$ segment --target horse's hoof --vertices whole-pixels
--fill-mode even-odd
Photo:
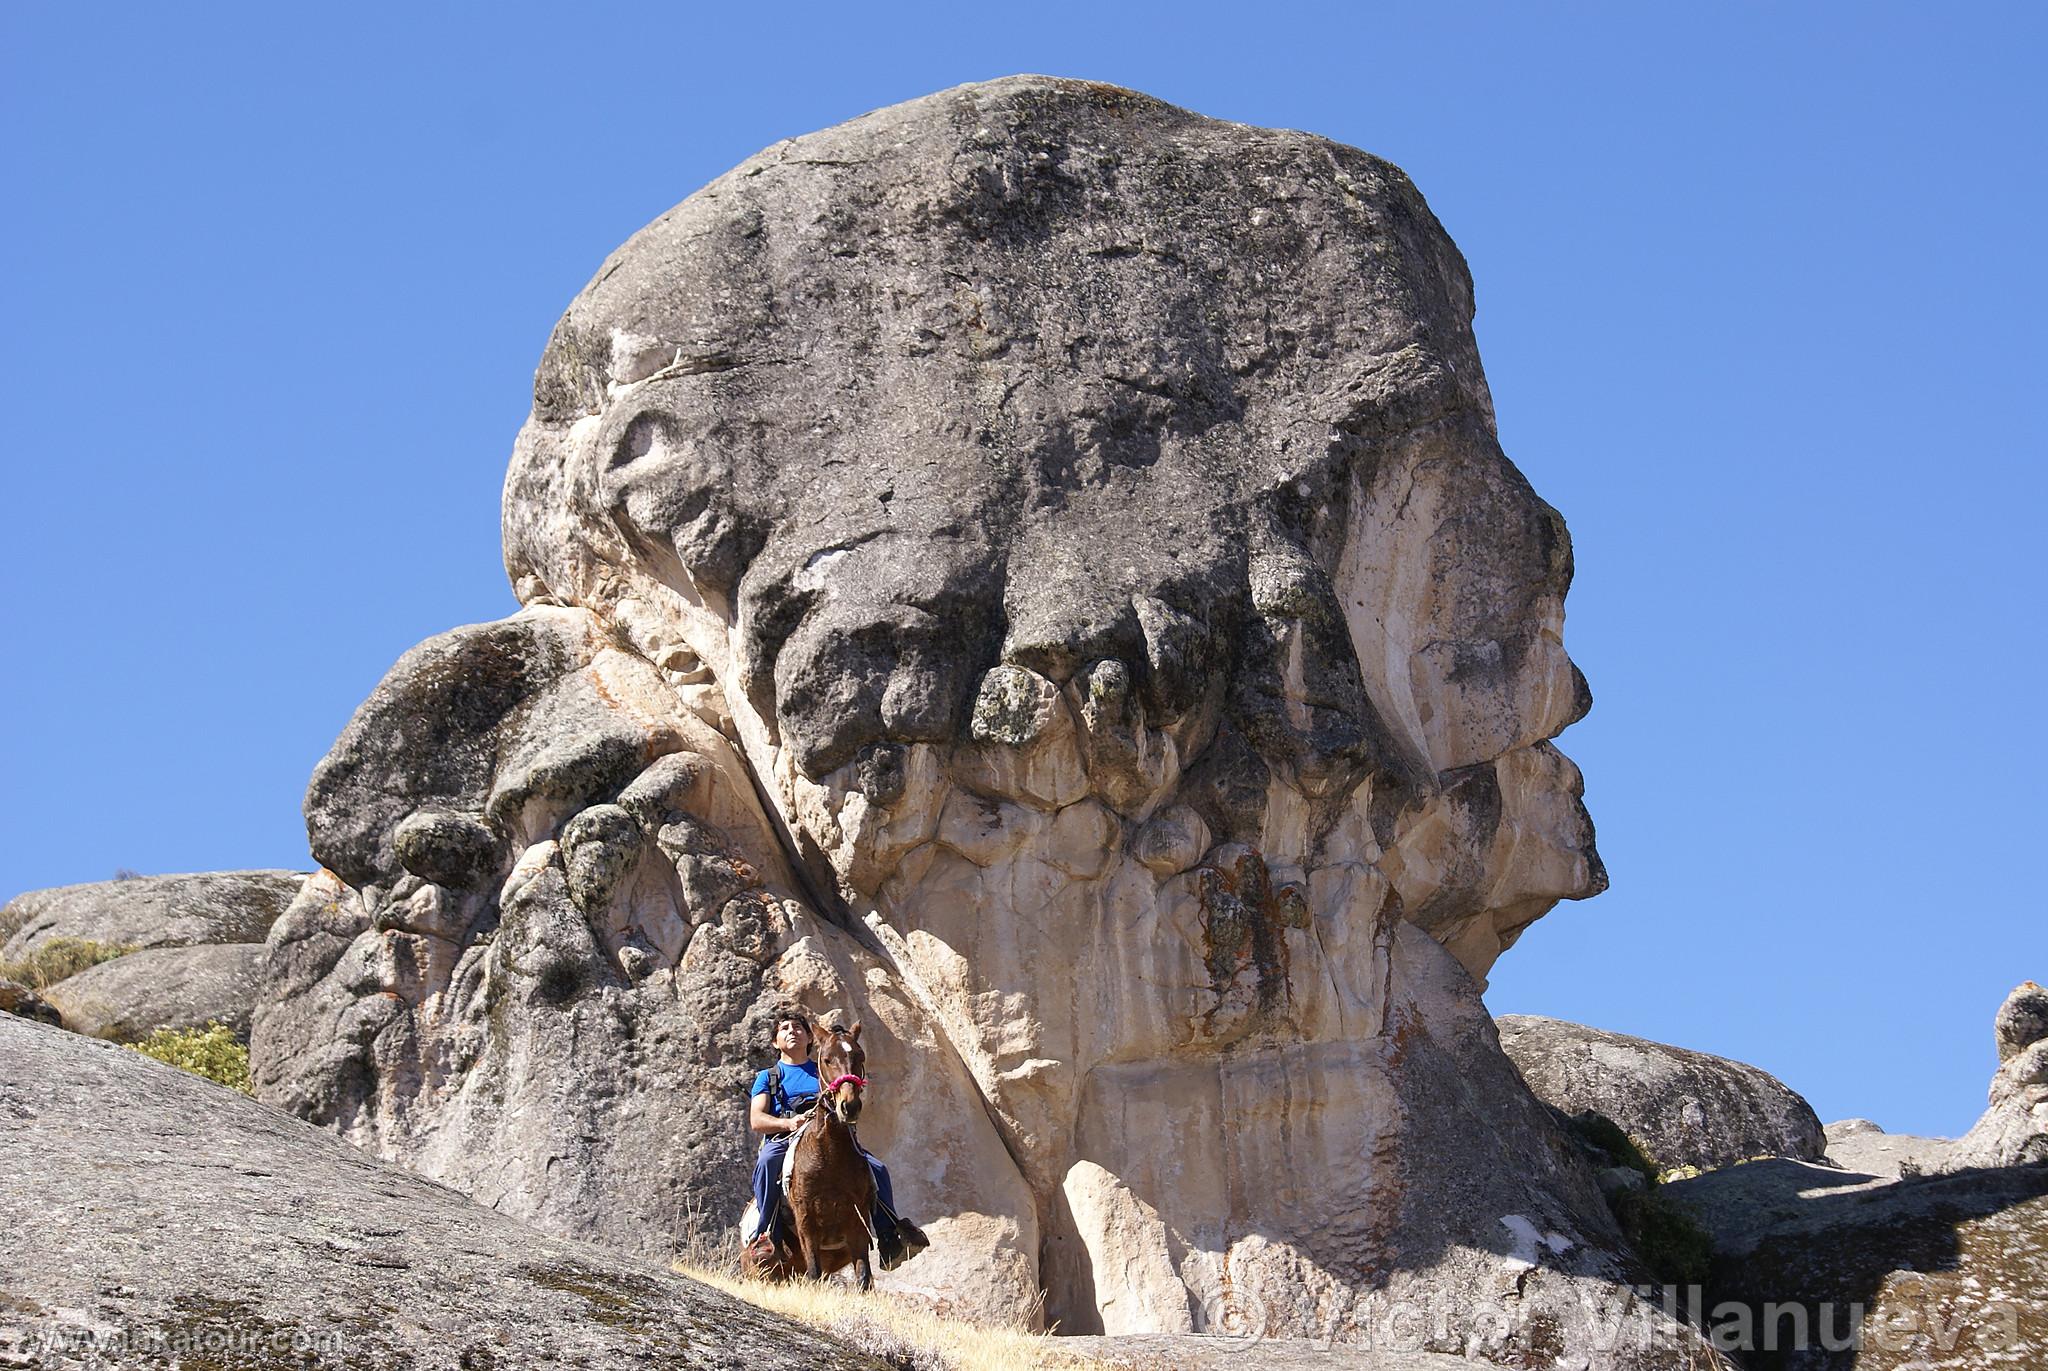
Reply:
[[[883,1272],[892,1271],[930,1246],[930,1241],[920,1228],[906,1220],[898,1219],[896,1231],[889,1240],[879,1245],[880,1265]]]

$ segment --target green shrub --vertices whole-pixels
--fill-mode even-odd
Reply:
[[[1713,1254],[1711,1238],[1684,1209],[1660,1193],[1660,1185],[1702,1174],[1696,1166],[1682,1166],[1666,1169],[1617,1123],[1596,1111],[1587,1110],[1564,1117],[1577,1142],[1603,1166],[1631,1168],[1645,1178],[1644,1187],[1608,1195],[1606,1201],[1625,1237],[1659,1283],[1683,1286],[1705,1283]]]
[[[253,1094],[248,1048],[236,1039],[231,1029],[217,1022],[211,1022],[204,1028],[183,1030],[159,1029],[143,1042],[129,1044],[133,1049],[155,1059],[191,1072],[245,1094]]]
[[[1709,1276],[1712,1256],[1712,1239],[1685,1210],[1654,1188],[1624,1193],[1611,1198],[1609,1203],[1626,1237],[1659,1283],[1681,1286],[1704,1284]]]
[[[83,939],[60,937],[42,942],[27,958],[0,963],[0,979],[18,981],[33,990],[41,990],[89,968],[138,950],[135,945],[102,943]]]
[[[1654,1183],[1659,1177],[1660,1167],[1640,1144],[1611,1119],[1593,1110],[1586,1110],[1567,1116],[1566,1121],[1574,1134],[1585,1145],[1604,1157],[1607,1165],[1628,1167],[1642,1174],[1646,1181]]]

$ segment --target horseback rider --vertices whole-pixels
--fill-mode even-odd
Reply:
[[[813,1030],[809,1019],[800,1011],[784,1010],[774,1020],[773,1044],[779,1054],[776,1064],[757,1073],[750,1092],[749,1123],[753,1132],[764,1135],[751,1181],[756,1213],[765,1217],[760,1228],[780,1246],[787,1236],[780,1201],[780,1176],[791,1139],[824,1088],[812,1057]],[[892,1270],[930,1244],[919,1227],[894,1213],[891,1181],[885,1165],[861,1148],[875,1179],[876,1201],[871,1219],[883,1271]]]

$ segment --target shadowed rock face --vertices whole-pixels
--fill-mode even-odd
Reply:
[[[1272,1331],[1344,1335],[1404,1298],[1489,1303],[1500,1288],[1582,1330],[1578,1284],[1620,1278],[1608,1212],[1500,1053],[1473,979],[1552,903],[1604,887],[1575,767],[1549,742],[1590,700],[1560,641],[1571,552],[1563,524],[1500,452],[1470,326],[1471,286],[1459,254],[1397,168],[1316,137],[1217,123],[1113,87],[1021,77],[947,92],[769,149],[696,194],[621,247],[571,306],[549,343],[504,489],[505,554],[523,612],[423,643],[396,666],[316,773],[306,812],[322,873],[274,932],[254,1060],[261,1093],[559,1229],[654,1247],[735,1211],[748,1158],[739,1102],[779,996],[863,1017],[878,1085],[862,1128],[936,1246],[886,1281],[964,1306],[1013,1310],[1042,1286],[1064,1327],[1205,1328],[1224,1296],[1256,1291]]]
[[[1967,1168],[1940,1175],[1883,1177],[1775,1158],[1716,1171],[1666,1187],[1668,1199],[1686,1210],[1711,1238],[1714,1258],[1702,1305],[1723,1345],[1745,1350],[1745,1364],[1775,1371],[1981,1371],[2037,1364],[2048,1337],[2048,1215],[2048,1167]]]

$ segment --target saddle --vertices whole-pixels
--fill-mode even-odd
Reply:
[[[777,1180],[778,1203],[786,1205],[798,1142],[811,1126],[814,1116],[808,1114],[797,1128],[784,1136],[788,1138],[788,1145],[784,1152]],[[769,1228],[768,1218],[760,1214],[754,1201],[750,1198],[744,1211],[741,1222],[741,1239],[743,1243],[751,1243],[758,1238],[766,1238]]]
[[[787,1197],[795,1161],[798,1143],[812,1125],[815,1115],[806,1115],[803,1122],[794,1130],[785,1136],[790,1140],[783,1156],[778,1181],[778,1190],[783,1197]]]

